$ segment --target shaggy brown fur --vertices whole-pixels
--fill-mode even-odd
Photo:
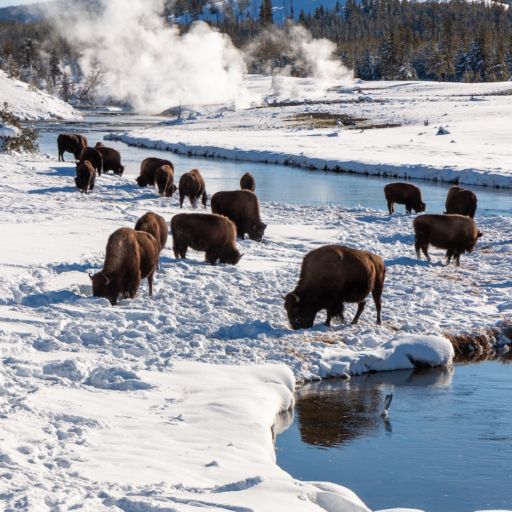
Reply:
[[[453,256],[458,267],[460,264],[460,256],[465,252],[471,253],[482,234],[478,229],[473,219],[465,216],[453,214],[438,215],[430,214],[427,214],[416,217],[413,224],[416,238],[415,248],[418,259],[420,258],[420,249],[429,262],[431,260],[428,252],[428,248],[430,244],[438,248],[446,249],[447,266],[450,262]]]
[[[240,184],[240,186],[242,190],[249,190],[253,192],[254,192],[256,187],[256,183],[254,178],[251,173],[247,172],[241,177]]]
[[[59,135],[57,139],[58,151],[58,161],[65,161],[64,157],[64,153],[68,152],[73,154],[76,160],[79,160],[82,149],[87,146],[87,139],[85,136],[78,134],[68,134],[64,133]]]
[[[156,183],[160,196],[171,197],[177,189],[176,185],[174,183],[174,172],[171,166],[167,165],[163,165],[158,167],[156,171],[155,178]]]
[[[161,252],[167,243],[168,235],[168,227],[165,219],[161,216],[153,212],[146,212],[137,222],[135,226],[135,231],[144,231],[154,236],[159,243],[159,252]]]
[[[414,209],[417,213],[425,211],[426,205],[422,200],[421,190],[417,186],[407,183],[393,183],[385,186],[384,189],[385,197],[387,201],[388,209],[390,216],[394,211],[394,203],[405,204],[406,212],[409,213]]]
[[[188,197],[193,208],[196,208],[196,203],[199,198],[201,198],[202,204],[206,209],[207,199],[207,194],[205,188],[205,183],[203,177],[198,169],[194,169],[181,176],[179,183],[180,209],[182,207],[185,197]]]
[[[91,277],[93,288],[93,296],[98,297],[105,297],[115,306],[119,296],[127,298],[134,298],[139,288],[141,279],[148,278],[149,295],[152,295],[153,278],[157,265],[159,250],[159,243],[151,234],[129,228],[119,228],[108,239],[103,269]]]
[[[243,239],[246,232],[251,240],[261,241],[267,225],[262,222],[260,216],[258,198],[254,193],[248,190],[236,190],[238,191],[218,192],[213,195],[211,201],[212,212],[226,216],[234,222],[237,228],[237,236]]]
[[[96,174],[95,170],[92,165],[89,161],[86,161],[81,164],[79,164],[76,170],[75,184],[82,194],[86,194],[90,191],[94,191],[95,180]]]
[[[327,309],[327,316],[326,325],[330,326],[332,317],[339,317],[343,320],[344,302],[358,302],[358,309],[352,323],[357,323],[364,309],[368,294],[372,293],[377,312],[377,324],[381,324],[381,297],[384,285],[386,269],[382,258],[370,252],[353,249],[339,245],[327,245],[309,252],[303,259],[299,281],[294,291],[285,296],[285,306],[292,329],[309,328],[313,326],[317,313],[323,309]]]
[[[163,165],[169,165],[174,172],[174,167],[172,163],[168,160],[153,157],[149,157],[142,161],[140,169],[140,175],[136,179],[139,187],[154,186],[156,179],[156,173],[157,169]]]
[[[100,177],[103,169],[103,158],[101,153],[97,149],[90,147],[86,147],[81,151],[79,162],[78,161],[77,166],[87,161],[89,161]]]
[[[218,261],[222,263],[237,264],[242,256],[236,246],[236,228],[233,222],[223,216],[212,214],[178,214],[171,219],[171,232],[173,239],[173,250],[176,258],[185,258],[188,247],[198,251],[206,252],[205,258],[208,263],[214,264]]]
[[[475,193],[457,186],[452,186],[448,192],[445,205],[445,214],[459,214],[469,216],[470,218],[474,218],[477,207],[477,197]]]
[[[455,362],[466,362],[473,361],[473,362],[496,358],[499,354],[496,345],[498,340],[499,332],[495,329],[490,329],[485,332],[470,335],[466,334],[458,335],[447,333],[443,335],[452,343],[455,354]]]
[[[103,165],[103,172],[113,171],[117,175],[122,175],[124,171],[125,167],[121,163],[121,156],[120,152],[115,149],[103,146],[104,145],[98,146],[97,142],[95,149],[97,151],[102,155]]]

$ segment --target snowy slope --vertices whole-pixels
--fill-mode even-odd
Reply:
[[[48,94],[38,90],[31,89],[28,83],[10,79],[3,71],[0,71],[0,104],[7,103],[11,111],[23,120],[27,120],[34,121],[39,120],[60,119],[64,120],[81,118],[81,115],[68,104]]]

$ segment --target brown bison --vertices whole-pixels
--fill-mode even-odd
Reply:
[[[125,167],[121,163],[121,156],[120,152],[112,148],[106,147],[101,143],[97,143],[94,149],[99,152],[102,156],[102,168],[103,172],[113,171],[117,175],[122,175],[124,171]],[[99,147],[98,144],[102,144]]]
[[[221,263],[237,264],[242,256],[236,246],[236,228],[233,222],[226,217],[214,214],[178,214],[171,219],[171,232],[173,239],[173,250],[176,258],[185,258],[188,247],[198,251],[204,251],[206,261],[211,264],[215,264],[217,260]]]
[[[458,267],[460,264],[460,257],[463,252],[472,252],[478,240],[482,235],[472,218],[456,214],[434,215],[436,214],[426,214],[416,217],[413,224],[415,233],[415,248],[418,259],[420,256],[420,248],[429,262],[431,259],[428,253],[428,248],[430,244],[438,248],[446,249],[447,266],[450,262],[453,256]]]
[[[149,233],[155,237],[159,244],[159,252],[161,252],[167,243],[168,235],[168,227],[164,217],[152,212],[146,212],[137,222],[135,226],[135,231],[143,231]]]
[[[303,259],[299,281],[294,291],[285,296],[285,307],[292,330],[312,327],[317,313],[323,309],[327,309],[327,316],[326,325],[329,326],[333,317],[340,317],[343,321],[344,302],[358,302],[357,312],[352,322],[356,324],[365,307],[367,296],[371,291],[377,312],[377,324],[381,324],[381,297],[384,285],[386,268],[382,259],[375,254],[365,251],[353,249],[339,245],[327,245],[309,252]]]
[[[95,147],[96,149],[101,147],[105,147],[103,143],[100,141],[98,141],[95,145]]]
[[[393,183],[385,186],[384,191],[390,216],[394,211],[394,203],[405,204],[406,212],[409,213],[414,209],[416,213],[424,212],[426,208],[426,204],[422,200],[421,191],[417,186],[407,183]]]
[[[136,231],[130,228],[119,228],[108,239],[103,269],[91,277],[94,297],[106,297],[115,306],[119,296],[126,298],[134,298],[139,288],[141,279],[148,278],[149,295],[152,296],[153,277],[157,266],[159,251],[159,243],[151,234],[141,231]]]
[[[90,147],[85,147],[82,151],[80,155],[79,162],[77,163],[77,167],[86,161],[89,161],[100,177],[103,169],[103,158],[101,153],[97,149]]]
[[[95,170],[92,165],[88,160],[77,166],[76,172],[75,183],[77,187],[81,192],[82,194],[86,194],[90,191],[94,191],[95,180],[96,174]]]
[[[458,214],[468,216],[474,219],[477,207],[477,197],[475,193],[457,186],[452,186],[448,192],[445,205],[445,214]]]
[[[174,172],[174,165],[168,160],[153,157],[149,157],[142,161],[140,169],[140,175],[136,179],[139,187],[154,186],[156,179],[156,173],[157,169],[163,165],[167,165],[171,167]]]
[[[155,174],[155,180],[160,196],[171,197],[177,189],[176,185],[174,183],[174,172],[172,167],[168,165],[163,165],[158,167]]]
[[[206,209],[207,199],[207,194],[205,188],[205,183],[203,177],[198,169],[194,169],[182,175],[179,182],[179,192],[180,208],[182,208],[185,197],[188,197],[193,208],[196,208],[196,202],[201,197],[202,204]]]
[[[231,219],[235,224],[237,228],[237,236],[243,239],[246,232],[251,240],[260,241],[262,240],[267,225],[261,221],[259,209],[259,204],[257,196],[252,192],[248,190],[235,190],[237,191],[218,192],[213,195],[211,201],[212,212],[223,215]]]
[[[78,160],[82,151],[87,145],[87,139],[85,136],[78,134],[68,134],[64,133],[59,135],[57,139],[58,151],[58,161],[65,161],[64,157],[64,153],[68,152],[73,154],[76,160]]]
[[[251,173],[247,172],[241,177],[240,182],[240,186],[242,190],[249,190],[253,192],[255,191],[256,185],[255,180]]]

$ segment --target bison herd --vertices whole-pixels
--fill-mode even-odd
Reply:
[[[317,314],[324,309],[327,314],[326,325],[330,325],[333,316],[343,319],[344,303],[357,303],[358,307],[352,323],[357,323],[364,309],[367,297],[371,293],[377,311],[376,322],[381,325],[381,309],[386,267],[381,257],[370,252],[338,245],[327,245],[309,252],[303,259],[299,280],[295,289],[284,297],[284,306],[292,329],[311,328]],[[240,179],[240,190],[216,192],[211,198],[211,214],[181,213],[171,218],[170,227],[175,258],[185,258],[188,248],[205,253],[205,260],[209,263],[237,264],[243,255],[238,250],[236,240],[247,235],[252,240],[261,242],[267,225],[262,222],[254,177],[247,172]],[[119,228],[108,238],[103,269],[91,277],[94,296],[107,298],[114,306],[120,298],[134,298],[143,278],[148,280],[149,294],[152,295],[153,276],[159,265],[159,257],[168,240],[168,226],[164,218],[152,212],[148,212],[138,220],[134,228]],[[446,250],[447,265],[453,258],[458,266],[463,253],[472,251],[481,235],[473,219],[478,205],[475,193],[454,185],[448,191],[444,214],[425,214],[416,216],[413,222],[416,255],[419,259],[422,252],[429,262],[428,249],[430,245]],[[88,146],[86,136],[62,133],[58,138],[59,161],[64,159],[64,152],[71,152],[77,161],[75,183],[82,194],[93,190],[96,176],[110,170],[121,176],[124,170],[119,152],[98,142],[94,148]],[[168,160],[151,157],[142,161],[136,181],[139,187],[156,186],[160,196],[171,198],[177,190],[181,208],[186,198],[195,209],[199,200],[206,209],[208,197],[205,182],[198,168],[184,173],[176,187],[173,164]],[[408,183],[390,183],[383,188],[390,216],[394,211],[394,204],[404,204],[407,213],[422,213],[427,209],[420,188]]]

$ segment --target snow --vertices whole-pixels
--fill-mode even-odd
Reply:
[[[18,136],[18,130],[14,127],[0,124],[0,138],[7,138],[14,137]]]
[[[321,83],[314,79],[250,76],[244,81],[248,96],[252,98],[252,108],[236,110],[211,106],[194,108],[194,115],[177,123],[172,121],[153,128],[136,130],[114,137],[130,144],[151,148],[166,149],[179,153],[247,161],[279,163],[323,170],[347,171],[356,173],[431,180],[470,185],[512,187],[512,149],[509,143],[509,121],[512,114],[512,86],[510,82],[473,84],[422,82],[362,82],[346,88],[334,83]],[[330,127],[320,127],[306,117],[317,113],[366,119],[362,127],[374,125],[390,127],[354,129],[334,118]],[[483,101],[471,101],[477,97]]]
[[[81,114],[76,111],[68,104],[48,94],[34,88],[24,82],[8,78],[4,71],[0,71],[0,104],[7,103],[9,110],[22,120],[29,121],[38,121],[54,119],[65,120],[77,119],[81,118]]]

